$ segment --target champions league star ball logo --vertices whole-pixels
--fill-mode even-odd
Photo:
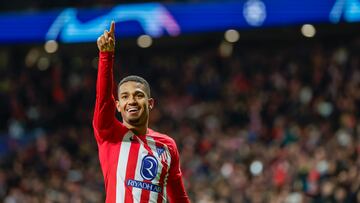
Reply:
[[[64,9],[53,22],[46,35],[46,40],[59,40],[63,42],[84,42],[96,40],[98,36],[102,34],[107,27],[110,19],[114,20],[116,23],[123,22],[131,22],[129,21],[137,22],[143,30],[145,34],[155,37],[160,37],[164,35],[165,31],[171,36],[176,36],[180,34],[180,27],[175,19],[167,9],[166,7],[159,3],[143,3],[145,4],[127,5],[122,5],[116,6],[106,13],[90,20],[84,22],[78,18],[79,13],[79,9],[71,8]]]
[[[341,17],[342,15],[346,22],[356,22],[360,21],[360,1],[358,0],[336,0],[336,1],[330,13],[330,15],[329,17],[331,22],[335,23],[339,23],[341,19]]]
[[[248,0],[244,5],[243,10],[243,14],[245,19],[249,25],[257,27],[262,25],[266,19],[267,14],[266,9],[266,7],[263,1],[259,0]]]
[[[157,173],[158,166],[158,162],[155,157],[152,156],[152,155],[148,155],[143,158],[140,172],[143,179],[151,181],[152,180],[156,177]]]

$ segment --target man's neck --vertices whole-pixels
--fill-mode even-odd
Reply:
[[[145,128],[143,129],[129,129],[136,135],[145,135],[147,133],[147,129]]]
[[[147,125],[139,126],[134,126],[130,124],[124,122],[124,125],[136,135],[145,135],[147,132],[148,127]]]

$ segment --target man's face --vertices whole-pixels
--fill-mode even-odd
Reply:
[[[145,90],[145,86],[143,84],[133,81],[129,81],[120,85],[118,92],[119,101],[116,102],[117,110],[122,114],[123,122],[129,124],[133,126],[139,126],[146,125],[148,121],[149,115],[149,110],[153,107],[154,103],[153,99],[148,97]]]

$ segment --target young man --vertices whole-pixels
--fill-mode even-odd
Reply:
[[[143,78],[136,76],[125,77],[118,85],[118,99],[116,102],[113,96],[113,70],[115,39],[114,34],[115,28],[115,24],[113,21],[109,32],[105,30],[103,35],[98,38],[97,43],[100,52],[99,57],[99,61],[96,92],[96,100],[93,125],[96,140],[98,145],[100,162],[104,178],[106,193],[106,203],[126,203],[139,202],[144,203],[153,202],[160,203],[167,202],[167,198],[172,203],[188,203],[189,199],[185,191],[182,180],[179,161],[179,155],[176,144],[173,139],[166,135],[154,131],[148,128],[149,112],[154,106],[154,101],[150,95],[150,88],[147,82]],[[120,112],[123,119],[123,123],[117,120],[115,116],[116,109]]]

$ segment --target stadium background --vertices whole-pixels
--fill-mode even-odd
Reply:
[[[306,26],[316,30],[313,36],[300,31],[305,28],[299,23],[284,25],[250,28],[235,28],[223,36],[227,29],[154,38],[150,47],[140,48],[137,36],[117,38],[115,71],[117,82],[123,75],[138,74],[149,80],[157,105],[151,115],[150,127],[171,135],[177,142],[181,156],[182,169],[187,190],[192,202],[203,203],[245,203],[360,202],[360,124],[359,120],[360,90],[360,52],[359,24],[342,21],[337,24],[322,22]],[[44,48],[45,41],[11,42],[1,39],[2,43],[0,47],[0,201],[6,203],[35,202],[104,202],[104,186],[91,125],[95,93],[97,50],[95,42],[79,43],[50,43]],[[2,2],[0,8],[2,13],[38,12],[66,8],[72,6],[79,8],[109,8],[120,3],[134,3],[134,1],[95,0],[91,1],[15,1]],[[198,4],[204,1],[173,1],[161,2],[171,4]],[[2,26],[0,31],[12,34],[15,30]]]

